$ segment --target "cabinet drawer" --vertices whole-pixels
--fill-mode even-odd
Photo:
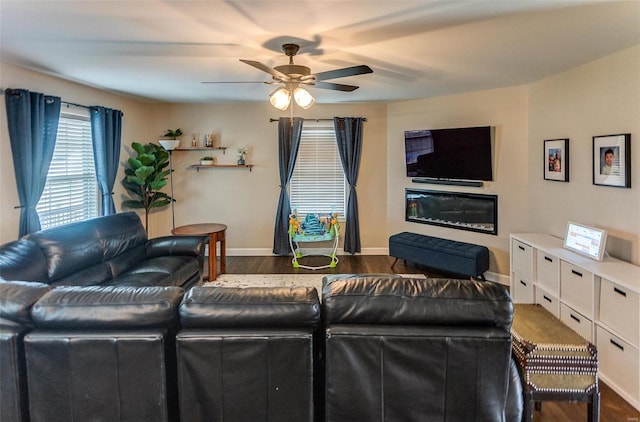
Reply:
[[[535,295],[536,303],[541,305],[550,312],[557,318],[561,317],[560,316],[559,302],[557,297],[541,289],[536,286],[535,291]]]
[[[626,342],[615,336],[602,327],[597,326],[596,333],[596,344],[598,352],[600,372],[622,389],[630,396],[636,398],[639,393],[639,357],[638,350]]]
[[[634,346],[638,348],[639,334],[639,294],[619,286],[605,279],[601,279],[600,304],[600,315],[599,319],[610,327],[615,329],[622,336],[631,341]]]
[[[560,281],[560,296],[564,302],[590,319],[593,319],[593,298],[594,292],[593,277],[592,273],[574,265],[561,260],[560,266],[561,270]]]
[[[592,333],[592,321],[578,312],[572,309],[561,302],[560,307],[560,318],[563,323],[575,331],[589,342],[593,342]]]
[[[533,250],[531,246],[514,239],[511,246],[511,256],[512,270],[518,273],[525,278],[529,280],[533,280]]]
[[[536,283],[544,286],[546,291],[547,290],[559,297],[560,268],[559,258],[539,250],[536,250],[536,258],[535,262],[536,270]]]
[[[512,272],[511,277],[511,292],[512,300],[516,303],[534,303],[534,292],[533,283],[520,275],[519,273]]]

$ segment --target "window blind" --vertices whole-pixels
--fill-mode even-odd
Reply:
[[[346,183],[337,147],[333,122],[304,122],[298,154],[292,178],[289,187],[290,201],[292,210],[296,210],[300,218],[304,218],[305,214],[318,212],[322,213],[337,212],[339,217],[343,219],[346,199]]]
[[[87,109],[76,113],[61,112],[54,152],[43,193],[36,208],[38,212],[42,228],[47,228],[76,221],[83,220],[98,216],[98,192],[96,179],[91,136],[91,126]]]

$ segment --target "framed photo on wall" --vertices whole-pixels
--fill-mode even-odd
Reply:
[[[565,182],[569,182],[569,139],[556,139],[552,140],[544,140],[544,179],[549,180]]]
[[[618,134],[616,135],[593,136],[593,184],[598,185],[631,188],[631,177],[630,134]]]

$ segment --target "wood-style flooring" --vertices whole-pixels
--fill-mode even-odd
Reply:
[[[253,257],[229,256],[226,263],[226,272],[232,274],[338,274],[377,273],[426,274],[433,277],[439,276],[422,267],[399,260],[392,271],[390,267],[393,262],[393,258],[386,256],[348,256],[339,255],[340,262],[335,269],[316,270],[296,269],[292,267],[290,257],[261,256]],[[602,380],[600,384],[601,396],[601,422],[640,422],[640,413],[605,384]],[[541,411],[534,414],[534,422],[587,421],[586,404],[580,403],[558,402],[544,402]],[[328,263],[328,257],[309,257],[304,260],[304,265],[322,265]]]

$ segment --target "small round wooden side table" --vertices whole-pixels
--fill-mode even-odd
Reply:
[[[209,272],[208,281],[212,281],[216,280],[217,274],[217,270],[216,266],[217,260],[217,243],[220,242],[220,270],[221,274],[226,272],[226,234],[227,225],[216,223],[202,223],[198,224],[193,224],[176,227],[171,233],[175,235],[209,235]]]

